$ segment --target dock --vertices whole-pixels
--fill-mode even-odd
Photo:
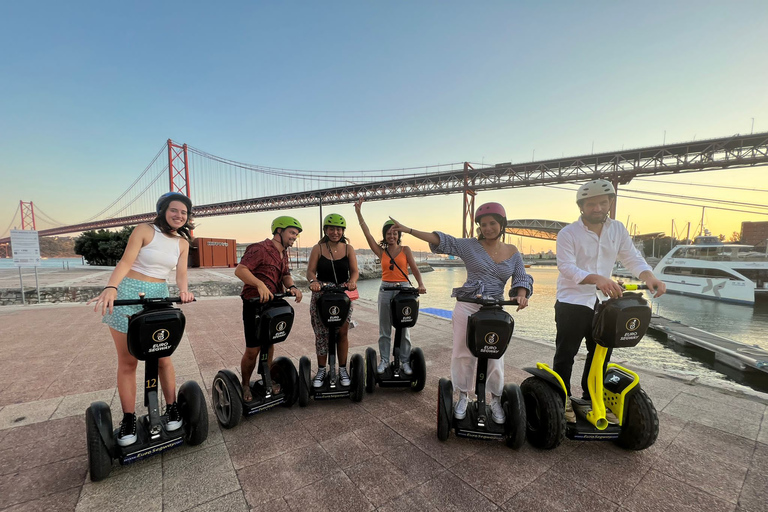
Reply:
[[[673,342],[682,348],[688,349],[692,348],[699,353],[703,352],[711,362],[722,365],[741,374],[745,377],[754,376],[760,376],[768,378],[768,351],[756,346],[746,344],[704,331],[658,315],[654,315],[651,320],[650,329],[666,336],[668,340]]]

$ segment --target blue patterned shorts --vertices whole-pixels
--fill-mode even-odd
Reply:
[[[118,286],[117,295],[117,299],[139,299],[139,292],[144,292],[147,298],[164,298],[169,296],[169,290],[166,282],[149,282],[125,277]],[[108,313],[102,317],[102,322],[114,329],[122,333],[127,333],[129,317],[141,311],[143,306],[137,305],[135,306],[122,306],[114,307],[112,315]]]

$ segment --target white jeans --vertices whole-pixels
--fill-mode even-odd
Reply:
[[[453,311],[452,321],[453,329],[453,345],[451,367],[451,375],[453,387],[461,392],[466,393],[474,389],[476,378],[476,369],[477,359],[468,349],[466,343],[466,337],[468,317],[479,310],[481,306],[477,304],[457,301]],[[500,359],[488,359],[486,383],[486,391],[498,396],[502,394],[504,382],[504,360],[503,355]]]

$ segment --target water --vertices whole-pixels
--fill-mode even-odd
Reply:
[[[651,301],[654,312],[669,318],[746,344],[755,345],[768,350],[768,303],[759,303],[752,307],[736,305],[668,294]],[[556,331],[554,320],[554,306],[556,295],[556,283],[558,272],[555,267],[533,267],[526,270],[534,277],[534,293],[526,309],[516,312],[514,307],[508,309],[515,319],[515,336],[554,342]],[[699,377],[705,380],[722,381],[731,379],[701,362],[673,350],[649,333],[637,347],[629,349],[616,349],[614,359],[625,360],[631,364],[650,368],[655,370]],[[452,310],[456,300],[450,297],[452,288],[462,285],[467,274],[462,267],[447,268],[437,268],[433,271],[421,274],[428,293],[421,296],[420,306]],[[380,280],[365,280],[358,283],[361,297],[376,301]]]
[[[68,264],[70,268],[75,267],[80,267],[84,266],[82,258],[79,257],[75,258],[49,258],[41,260],[41,265],[37,268],[62,268]],[[14,263],[12,258],[0,258],[0,269],[17,268]],[[33,267],[23,267],[23,271],[25,272],[33,270]]]

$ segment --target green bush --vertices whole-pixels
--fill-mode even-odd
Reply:
[[[91,231],[85,232],[75,239],[74,249],[76,254],[83,256],[89,265],[108,266],[113,266],[117,264],[121,258],[134,227],[130,226],[115,232],[102,229],[97,231]]]

